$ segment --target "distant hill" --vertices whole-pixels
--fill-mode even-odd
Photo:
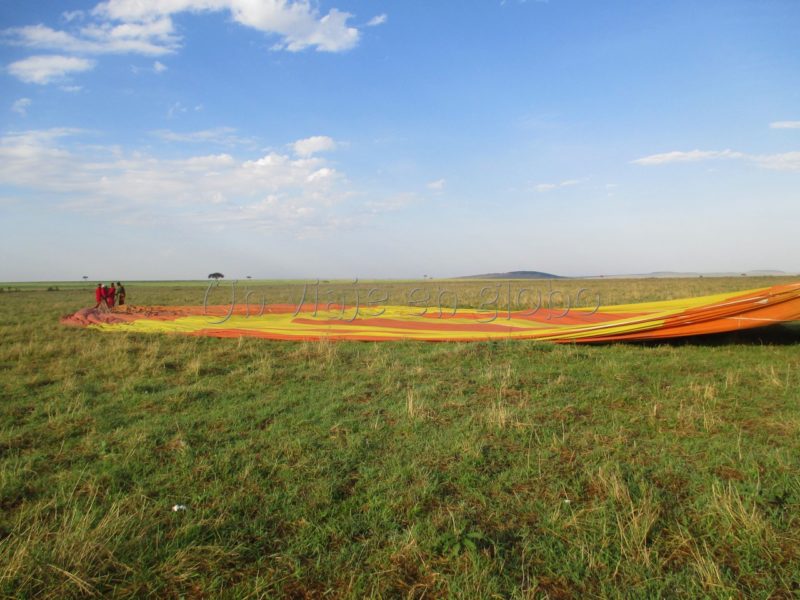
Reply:
[[[785,276],[790,274],[779,270],[751,270],[744,272],[689,272],[667,271],[660,271],[648,273],[630,274],[620,274],[600,276],[590,276],[586,278],[683,278],[706,277],[727,277],[750,276]]]
[[[762,269],[764,270],[752,270],[744,272],[695,272],[661,271],[648,273],[601,275],[594,275],[567,277],[549,273],[536,271],[514,271],[502,273],[492,273],[457,277],[454,279],[515,279],[519,280],[536,279],[598,279],[602,278],[621,279],[656,278],[684,278],[707,277],[774,276],[785,276],[790,274],[783,271]]]
[[[771,276],[775,275],[776,276],[786,275],[790,274],[784,271],[776,270],[753,270],[745,272],[747,275],[754,276]]]
[[[511,271],[511,272],[474,275],[459,277],[456,279],[560,279],[564,277],[549,273],[534,271]]]

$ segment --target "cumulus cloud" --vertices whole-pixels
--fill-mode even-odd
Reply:
[[[45,198],[63,207],[90,214],[105,213],[128,222],[157,219],[165,223],[171,219],[181,223],[237,223],[258,228],[281,229],[295,233],[309,228],[319,230],[346,222],[352,216],[340,207],[354,195],[345,177],[324,159],[319,157],[300,157],[273,151],[244,161],[228,153],[204,154],[169,160],[120,149],[80,145],[74,139],[81,131],[63,128],[12,133],[0,137],[0,184],[34,192],[39,199]],[[373,209],[361,206],[362,214],[369,214]]]
[[[800,121],[778,121],[770,123],[770,128],[775,129],[800,129]]]
[[[54,29],[44,24],[8,28],[0,32],[0,42],[37,50],[55,52],[59,55],[35,56],[10,64],[7,71],[24,82],[46,84],[66,74],[90,70],[95,63],[84,57],[108,54],[136,54],[155,57],[173,53],[180,48],[182,40],[173,23],[173,16],[182,13],[222,12],[244,27],[255,29],[277,39],[271,48],[295,52],[310,48],[324,52],[342,52],[357,46],[360,30],[347,24],[352,15],[334,8],[323,14],[314,3],[304,0],[107,0],[98,4],[89,12],[77,11],[65,12],[62,16],[67,25],[65,30]],[[155,73],[163,73],[167,68],[161,61],[155,61],[152,68]],[[385,22],[385,14],[370,20],[371,26]]]
[[[176,33],[172,17],[181,13],[224,12],[239,24],[279,38],[274,47],[294,52],[309,48],[327,52],[339,52],[349,50],[357,44],[360,35],[358,29],[347,24],[351,14],[333,8],[323,15],[312,3],[302,0],[110,0],[97,4],[90,14],[93,20],[79,26],[84,20],[83,13],[65,13],[65,20],[70,24],[77,24],[68,31],[57,30],[41,24],[6,29],[3,33],[5,42],[26,47],[82,54],[130,53],[157,56],[174,52],[180,45],[181,37]]]
[[[329,151],[336,148],[336,142],[331,138],[327,136],[313,136],[308,138],[302,139],[295,142],[291,145],[295,154],[302,157],[306,157],[323,152]]]
[[[77,73],[91,70],[95,65],[94,61],[82,58],[57,55],[37,55],[10,64],[7,68],[9,73],[24,82],[43,85],[59,80],[72,73]]]
[[[727,149],[720,151],[703,151],[699,150],[687,151],[675,151],[647,156],[632,161],[632,163],[644,166],[658,166],[678,162],[696,162],[723,159],[733,159],[745,161],[765,169],[787,171],[795,171],[800,170],[800,152],[790,152],[767,155],[754,155]]]
[[[27,116],[27,109],[31,104],[31,100],[28,98],[20,98],[13,103],[11,107],[12,111],[22,116]]]

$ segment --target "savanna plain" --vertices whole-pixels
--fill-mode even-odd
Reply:
[[[148,597],[169,598],[438,598],[734,597],[791,598],[800,594],[800,324],[665,343],[582,345],[503,341],[464,343],[283,342],[104,332],[61,326],[59,317],[94,303],[91,283],[0,284],[0,596],[10,598]],[[575,295],[581,287],[599,293],[604,304],[674,298],[791,282],[789,278],[721,278],[511,282],[515,289],[525,286]],[[126,282],[130,304],[201,304],[206,288],[203,282]],[[481,287],[499,282],[362,282],[362,288],[383,287],[395,296],[412,286],[454,290],[463,306],[476,305]],[[300,283],[257,282],[275,298],[298,298]],[[325,282],[331,289],[352,290],[350,282]],[[227,294],[224,284],[211,292],[222,304]]]

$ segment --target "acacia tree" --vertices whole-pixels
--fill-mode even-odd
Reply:
[[[208,278],[218,280],[224,278],[224,274],[217,272],[208,275]]]

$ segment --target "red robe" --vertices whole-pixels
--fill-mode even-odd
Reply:
[[[99,305],[104,299],[104,290],[100,287],[95,288],[96,305]]]
[[[112,286],[106,291],[106,303],[109,308],[114,308],[116,288]]]

